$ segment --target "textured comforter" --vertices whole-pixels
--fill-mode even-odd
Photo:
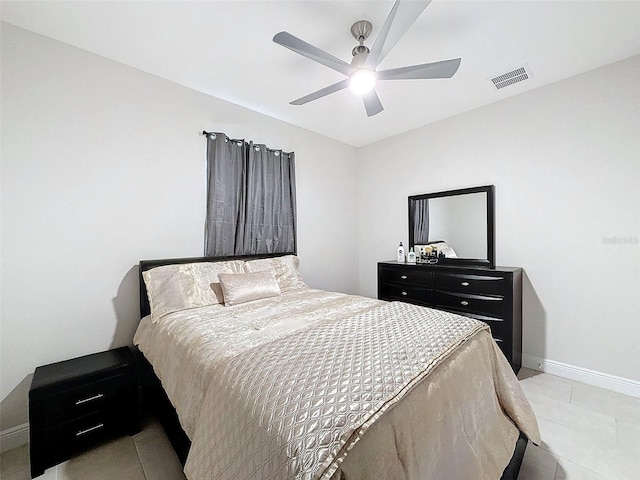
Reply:
[[[472,319],[402,303],[390,303],[303,288],[278,297],[233,307],[212,306],[171,314],[155,325],[143,321],[135,339],[157,372],[193,444],[184,470],[190,480],[211,479],[305,479],[338,477],[341,472],[348,478],[459,478],[429,475],[447,475],[447,462],[432,461],[432,465],[425,465],[427,437],[446,438],[451,445],[469,452],[467,466],[475,478],[497,478],[507,462],[520,429],[538,441],[537,425],[508,365],[491,340],[485,325]],[[443,363],[468,361],[484,364],[482,378],[446,391],[446,382],[421,382]],[[461,415],[429,400],[444,392],[457,408],[466,395],[472,408]],[[442,428],[452,431],[443,436],[432,427],[423,432],[417,425],[428,425],[431,407]],[[466,349],[471,360],[461,360]],[[474,361],[475,350],[482,354]],[[458,416],[463,422],[456,426]]]

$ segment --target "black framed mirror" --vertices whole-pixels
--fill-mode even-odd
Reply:
[[[495,267],[494,214],[494,186],[490,185],[410,196],[408,197],[409,223],[409,247],[413,248],[420,262],[420,252],[437,246],[438,256],[428,259],[428,264],[441,263],[449,265],[483,265],[489,267]]]

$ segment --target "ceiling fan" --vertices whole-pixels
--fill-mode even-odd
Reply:
[[[429,4],[432,0],[410,1],[396,0],[378,36],[370,49],[363,44],[372,31],[372,24],[364,20],[356,22],[351,28],[352,35],[360,43],[352,51],[353,58],[350,64],[304,41],[285,31],[278,33],[273,37],[273,41],[297,53],[346,75],[348,78],[290,102],[293,105],[302,105],[348,87],[362,96],[367,115],[370,117],[383,111],[383,107],[374,87],[376,81],[385,80],[450,78],[457,72],[461,62],[460,58],[384,70],[376,71],[377,67]]]

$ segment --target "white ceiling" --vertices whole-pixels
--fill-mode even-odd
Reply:
[[[287,31],[349,63],[355,42],[349,31],[355,21],[365,19],[373,23],[373,33],[366,43],[370,46],[393,5],[393,1],[55,1],[1,1],[1,20],[89,51],[354,146],[363,145],[629,57],[640,53],[640,1],[456,1],[434,0],[381,64],[381,69],[462,57],[461,67],[452,79],[424,80],[400,80],[380,82],[376,88],[386,110],[368,119],[361,100],[347,89],[302,106],[289,105],[290,101],[345,78],[340,74],[271,42],[277,31]],[[527,65],[533,78],[498,91],[490,84],[490,77]]]

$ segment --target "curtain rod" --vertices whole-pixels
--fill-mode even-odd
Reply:
[[[291,153],[294,153],[292,152],[285,152],[284,150],[280,149],[272,149],[263,144],[257,144],[260,145],[264,145],[267,150],[276,152],[280,152],[284,155],[290,156]],[[214,132],[207,132],[206,130],[202,130],[202,135],[206,136],[211,135],[216,133]],[[229,138],[226,134],[222,134],[224,135],[228,138]],[[233,141],[239,141],[237,140],[229,139]],[[243,142],[246,140],[242,140]]]

